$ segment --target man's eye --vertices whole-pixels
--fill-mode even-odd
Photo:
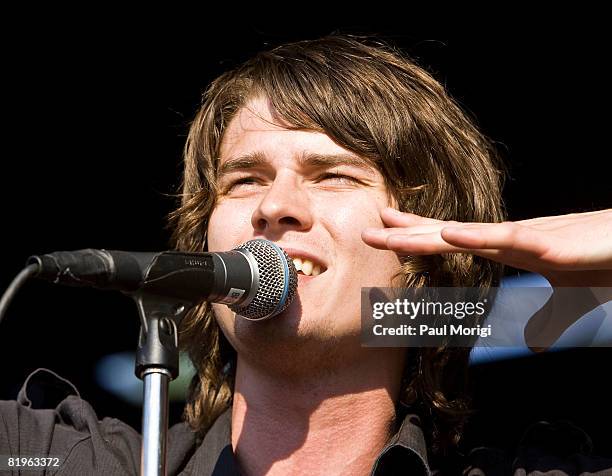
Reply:
[[[245,184],[254,184],[256,180],[252,177],[244,177],[231,182],[227,189],[230,190],[234,188],[238,185]]]
[[[361,183],[359,180],[353,177],[341,174],[333,173],[325,173],[316,180],[319,182],[324,181],[331,180],[338,183],[353,183]],[[225,188],[229,192],[240,186],[246,186],[253,185],[257,184],[257,179],[254,177],[243,177],[232,182]]]
[[[326,180],[333,180],[338,181],[342,183],[350,182],[353,183],[359,183],[361,182],[357,179],[353,177],[341,174],[333,173],[326,173],[319,178],[319,181]]]

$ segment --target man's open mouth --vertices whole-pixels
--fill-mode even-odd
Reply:
[[[303,276],[316,277],[328,270],[323,258],[319,257],[318,253],[313,252],[305,249],[295,248],[283,246],[283,244],[278,244],[284,249],[288,256],[293,262],[298,274]]]
[[[309,276],[317,276],[322,273],[325,272],[326,268],[320,264],[314,262],[310,260],[305,258],[293,258],[293,262],[298,273]]]

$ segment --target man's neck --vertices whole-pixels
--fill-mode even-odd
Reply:
[[[244,474],[249,476],[286,474],[297,475],[368,475],[378,455],[392,434],[395,421],[395,406],[398,396],[404,355],[395,349],[368,349],[368,357],[353,365],[301,376],[281,375],[254,367],[244,360],[238,359],[232,415],[232,446]]]

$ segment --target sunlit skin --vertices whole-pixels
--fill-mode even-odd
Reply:
[[[612,299],[612,213],[610,209],[591,212],[537,218],[513,222],[495,223],[466,223],[443,221],[400,212],[392,208],[386,208],[380,213],[386,227],[367,228],[361,234],[365,242],[381,250],[392,250],[401,255],[425,255],[443,253],[470,253],[503,263],[512,267],[538,273],[546,277],[553,287],[553,294],[543,307],[530,318],[523,331],[526,344],[534,351],[544,351],[551,347],[566,330],[595,307]]]
[[[241,157],[260,158],[255,168],[232,170],[220,178],[220,195],[208,226],[208,247],[210,251],[228,250],[252,238],[267,238],[285,248],[308,251],[326,265],[326,271],[315,278],[299,276],[298,299],[282,314],[266,322],[250,322],[238,317],[225,306],[215,305],[216,318],[225,334],[238,353],[238,359],[232,417],[232,441],[237,458],[246,474],[369,474],[375,458],[390,436],[405,353],[403,349],[368,349],[360,346],[360,293],[363,286],[388,286],[401,263],[394,251],[380,250],[363,243],[360,232],[367,227],[383,227],[380,211],[390,204],[382,176],[372,167],[359,167],[355,164],[329,165],[329,157],[340,158],[342,162],[356,162],[357,157],[322,133],[286,130],[272,115],[264,99],[250,102],[232,119],[224,135],[220,152],[221,167]],[[359,446],[350,439],[338,437],[347,434],[359,435]]]
[[[232,412],[232,444],[241,468],[246,475],[273,474],[369,474],[373,462],[391,433],[405,353],[402,349],[370,349],[360,347],[360,289],[366,286],[389,286],[398,269],[400,257],[407,254],[470,253],[544,275],[556,286],[612,286],[612,210],[495,224],[445,222],[398,211],[395,201],[389,200],[382,176],[375,168],[357,166],[359,158],[319,132],[287,130],[281,120],[274,117],[264,98],[252,101],[233,118],[223,136],[220,154],[221,169],[229,169],[220,179],[220,194],[208,226],[208,250],[225,251],[253,238],[267,238],[287,249],[301,250],[313,255],[328,269],[316,278],[301,276],[296,300],[284,313],[268,321],[252,323],[235,316],[226,306],[214,305],[217,321],[239,355]],[[343,164],[331,166],[329,158],[342,159]],[[227,166],[241,158],[240,168]],[[346,435],[358,435],[358,444]]]
[[[362,236],[367,243],[379,249],[396,251],[399,255],[412,255],[460,252],[468,252],[518,268],[542,274],[555,286],[612,286],[612,209],[590,212],[537,218],[513,222],[495,223],[464,223],[436,220],[388,208],[381,213],[385,228],[375,227],[363,230]]]

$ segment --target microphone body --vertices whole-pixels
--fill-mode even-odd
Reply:
[[[27,264],[38,264],[38,277],[60,284],[118,290],[127,293],[144,293],[170,299],[195,303],[205,301],[227,304],[231,309],[247,319],[260,320],[276,315],[286,308],[294,297],[297,286],[297,273],[292,261],[280,247],[266,240],[259,239],[248,242],[231,251],[194,253],[177,251],[151,252],[135,252],[89,249],[66,252],[59,252],[29,257]]]

